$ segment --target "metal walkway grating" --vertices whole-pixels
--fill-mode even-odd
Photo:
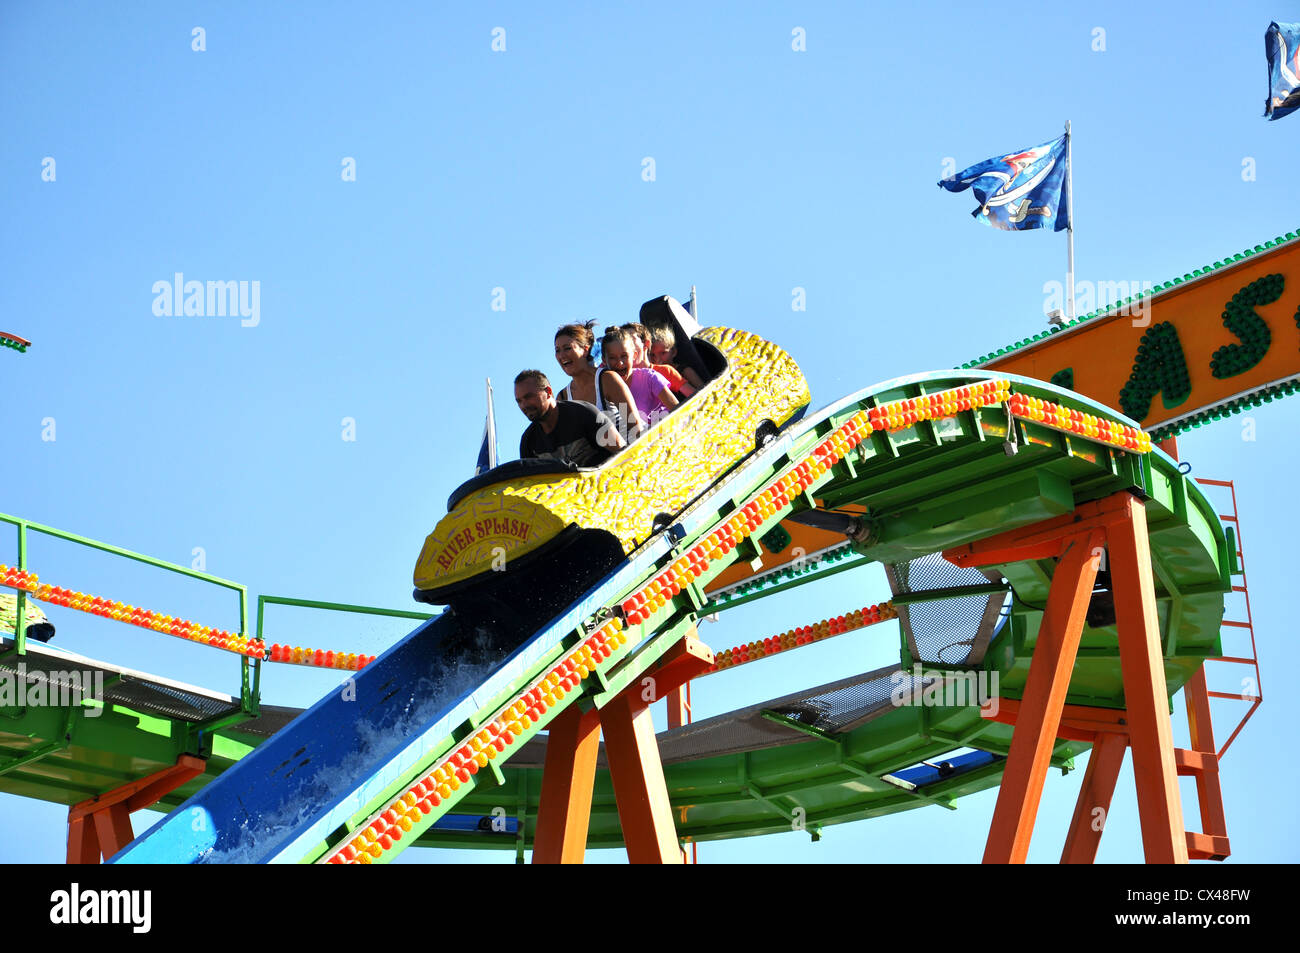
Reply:
[[[947,665],[976,665],[982,662],[990,640],[1001,626],[1006,596],[1000,594],[987,595],[964,595],[931,601],[897,605],[899,620],[913,658],[923,662]],[[895,596],[959,587],[1001,582],[1002,578],[999,573],[958,567],[936,553],[904,563],[886,565],[886,574],[891,590]]]

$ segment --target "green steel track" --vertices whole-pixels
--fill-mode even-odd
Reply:
[[[827,510],[855,503],[868,509],[872,534],[848,556],[749,588],[743,601],[778,595],[791,585],[872,562],[899,563],[1062,514],[1118,491],[1133,490],[1145,496],[1168,689],[1174,694],[1205,660],[1219,655],[1224,596],[1231,588],[1233,551],[1212,507],[1171,458],[1158,451],[1143,455],[1111,448],[1034,423],[1009,419],[1004,406],[995,405],[892,432],[877,431],[758,530],[749,552],[738,546],[733,558],[758,559],[757,538],[816,499]],[[661,735],[667,782],[683,841],[703,841],[827,826],[932,805],[952,809],[957,798],[999,784],[1003,760],[923,784],[902,783],[895,773],[965,746],[1005,757],[1013,729],[981,718],[977,707],[892,707],[846,731],[820,731],[775,714],[760,712],[782,743],[707,757],[673,759],[674,739],[709,726],[703,723]],[[283,713],[264,706],[262,718],[207,730],[192,722],[153,717],[116,707],[95,719],[64,709],[0,709],[0,791],[65,804],[75,803],[171,765],[182,752],[207,756],[209,771],[161,801],[168,811],[260,743]],[[885,382],[816,413],[748,461],[679,518],[691,528],[640,582],[648,580],[856,413],[881,404],[995,377],[1013,380],[1015,391],[1133,425],[1122,417],[1072,392],[1028,379],[970,371],[948,371]],[[523,850],[532,844],[541,774],[540,748],[537,742],[510,747],[442,812],[487,817],[486,831],[454,831],[426,827],[400,845]],[[1053,569],[1051,559],[998,566],[1014,591],[1010,619],[989,646],[978,669],[999,675],[1002,697],[1018,698],[1025,682]],[[1115,627],[1085,628],[1067,702],[1118,709],[1124,705]],[[643,645],[665,646],[703,615],[724,607],[705,598],[702,587],[726,567],[720,562],[645,627]],[[596,780],[589,846],[613,848],[622,844],[611,785],[603,768]],[[346,826],[353,832],[409,782],[403,779],[378,796]],[[1066,771],[1087,745],[1061,741],[1052,762]],[[519,833],[491,831],[490,819],[502,813],[519,823]],[[473,719],[437,750],[459,744],[484,719]],[[590,685],[575,703],[590,705],[598,687]],[[323,845],[304,860],[318,860],[331,846]],[[900,666],[913,664],[904,647]]]

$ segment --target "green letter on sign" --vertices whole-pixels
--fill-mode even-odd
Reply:
[[[1145,333],[1139,345],[1129,380],[1120,393],[1120,404],[1123,412],[1134,420],[1141,421],[1148,415],[1151,401],[1156,393],[1162,393],[1165,408],[1173,408],[1185,401],[1190,394],[1191,386],[1184,353],[1175,327],[1172,323],[1162,322],[1151,326]]]
[[[1254,366],[1266,355],[1271,342],[1271,332],[1264,320],[1255,313],[1254,306],[1271,303],[1280,297],[1284,286],[1284,277],[1280,274],[1271,274],[1255,280],[1237,292],[1227,304],[1222,316],[1223,324],[1239,338],[1242,343],[1226,345],[1216,350],[1211,359],[1211,372],[1216,379],[1223,379],[1240,374]]]

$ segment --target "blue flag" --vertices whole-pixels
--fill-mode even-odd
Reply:
[[[971,213],[986,224],[1006,231],[1045,228],[1061,231],[1069,226],[1067,189],[1066,185],[1068,136],[1020,152],[988,159],[938,183],[951,192],[972,190],[981,205]]]
[[[1266,32],[1265,42],[1269,74],[1269,95],[1266,105],[1266,116],[1271,120],[1279,119],[1300,108],[1300,23],[1284,23],[1272,22]]]

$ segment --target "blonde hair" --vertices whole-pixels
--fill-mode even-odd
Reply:
[[[656,326],[649,331],[653,342],[662,344],[670,348],[675,347],[675,335],[671,327],[663,326]]]

